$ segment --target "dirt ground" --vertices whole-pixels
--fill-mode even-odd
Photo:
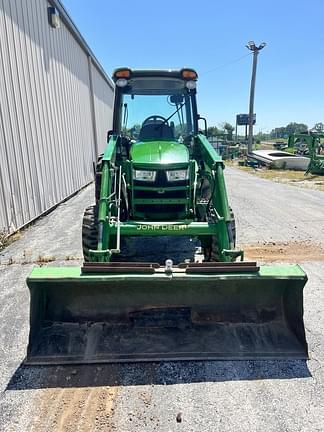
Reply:
[[[115,429],[115,427],[111,420],[113,416],[114,406],[114,401],[117,395],[118,387],[112,387],[108,389],[106,386],[92,387],[76,387],[65,389],[57,388],[44,390],[38,402],[40,404],[39,413],[37,417],[30,426],[30,432],[36,432],[50,430],[54,432],[67,432],[101,430],[106,431]]]
[[[266,263],[276,262],[299,263],[307,261],[324,261],[324,247],[320,244],[305,242],[291,241],[293,242],[264,242],[261,244],[255,244],[242,245],[242,249],[244,250],[246,260],[255,260],[259,262]]]

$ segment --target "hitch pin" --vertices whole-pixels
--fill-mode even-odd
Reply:
[[[171,259],[167,259],[165,262],[165,273],[169,273],[168,274],[172,273],[172,271],[173,261]]]

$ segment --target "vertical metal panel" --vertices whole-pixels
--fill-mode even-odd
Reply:
[[[96,122],[96,133],[98,144],[98,149],[99,153],[103,152],[106,142],[107,135],[107,131],[112,128],[112,120],[113,100],[114,96],[111,90],[103,79],[101,75],[98,71],[94,65],[92,65],[93,88],[94,90],[94,103]]]
[[[54,29],[48,24],[47,8],[50,4],[45,0],[0,0],[0,230],[4,229],[14,231],[38,216],[92,180],[92,165],[95,158],[95,135],[102,151],[105,144],[106,131],[111,126],[113,90],[102,70],[91,63],[91,70],[89,66],[87,47],[73,25],[69,27],[66,14],[60,28]],[[93,78],[93,96],[90,87],[90,70]]]

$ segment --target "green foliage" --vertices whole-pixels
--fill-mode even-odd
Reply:
[[[223,135],[223,139],[224,138],[228,140],[232,140],[233,138],[233,132],[236,128],[230,124],[231,123],[225,122],[221,124],[220,123],[220,128],[216,126],[212,126],[208,127],[208,136],[210,137],[214,137]]]
[[[223,124],[223,128],[224,130],[227,134],[227,136],[228,140],[232,140],[233,138],[233,132],[235,129],[235,127],[230,124],[231,123],[226,122]]]
[[[0,251],[4,249],[9,243],[8,233],[4,230],[1,230],[0,233]]]
[[[283,127],[279,127],[272,130],[270,134],[271,139],[272,138],[286,138],[291,134],[296,134],[306,132],[308,131],[308,127],[306,124],[300,123],[292,122],[287,125],[287,126]]]
[[[285,152],[293,154],[295,153],[295,151],[293,147],[288,147],[284,149]]]
[[[212,127],[208,127],[208,136],[210,137],[219,135],[222,132],[215,126],[210,126]]]
[[[174,128],[175,137],[178,138],[181,136],[186,136],[187,132],[186,133],[187,128],[187,124],[185,123],[181,124],[176,124]]]
[[[134,124],[131,128],[127,128],[123,130],[124,134],[129,137],[133,139],[137,139],[141,128],[141,124]]]
[[[261,141],[265,141],[269,139],[269,134],[264,133],[260,131],[261,132],[258,132],[255,136],[254,134],[255,140],[256,143],[261,143]]]

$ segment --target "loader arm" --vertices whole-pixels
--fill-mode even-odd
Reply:
[[[116,193],[113,189],[113,176],[112,174],[115,168],[116,154],[118,136],[114,135],[110,137],[110,138],[102,159],[102,169],[100,195],[98,213],[98,244],[97,251],[91,251],[91,255],[95,261],[96,255],[102,257],[103,250],[108,252],[106,253],[110,256],[108,251],[109,239],[108,219],[110,212],[110,204],[112,199],[112,195]]]
[[[232,237],[230,228],[231,214],[226,189],[223,171],[225,167],[222,159],[203,134],[198,134],[196,142],[198,157],[202,161],[203,168],[207,175],[211,179],[212,185],[212,207],[216,210],[217,222],[220,226],[218,231],[219,233],[219,241],[224,261],[231,261],[232,257],[236,255],[234,248],[234,241]]]

